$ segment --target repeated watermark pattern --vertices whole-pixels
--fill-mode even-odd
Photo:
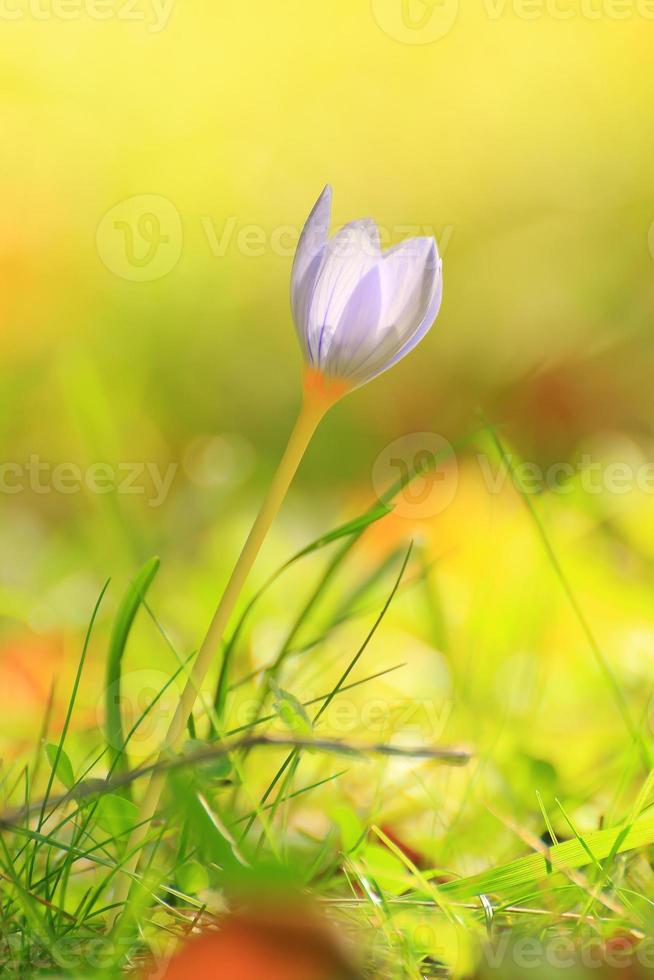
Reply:
[[[451,444],[441,436],[431,431],[405,434],[387,445],[374,462],[371,475],[373,488],[377,496],[382,499],[390,487],[400,480],[405,484],[393,503],[394,514],[411,519],[427,518],[445,510],[453,501],[458,488],[458,469]],[[416,475],[410,480],[411,473]]]
[[[230,249],[236,249],[239,254],[249,257],[259,257],[269,253],[284,258],[292,258],[296,251],[302,228],[291,224],[277,226],[269,231],[260,225],[239,223],[237,216],[229,216],[219,228],[210,216],[202,216],[201,221],[213,257],[224,257]],[[426,236],[436,239],[441,257],[447,250],[454,230],[452,225],[445,225],[438,228],[425,224],[397,224],[389,227],[378,224],[379,244],[383,250],[403,240]],[[374,257],[376,245],[365,240],[344,237],[340,241],[332,240],[331,245],[332,252],[342,258],[361,253]],[[411,242],[407,242],[407,248],[410,255]]]
[[[620,22],[630,20],[654,21],[654,0],[473,0],[479,4],[482,12],[489,22],[499,22],[510,16],[526,22],[546,20],[565,22],[577,19],[593,22],[604,20]],[[401,43],[417,45],[433,43],[447,36],[456,25],[462,6],[460,0],[371,0],[372,14],[379,27],[391,38]]]
[[[149,507],[158,508],[166,503],[180,470],[180,463],[147,461],[94,462],[84,465],[71,461],[52,462],[32,452],[25,459],[0,461],[0,495],[13,496],[21,494],[74,496],[78,494],[136,496],[143,498]],[[583,452],[574,460],[557,461],[545,465],[508,455],[503,459],[480,452],[466,455],[465,460],[475,464],[486,492],[490,495],[502,494],[510,485],[528,495],[544,494],[567,495],[578,492],[591,496],[610,495],[622,497],[634,493],[654,495],[654,462],[613,459],[596,459],[591,453]],[[394,515],[412,520],[432,517],[446,510],[456,498],[459,488],[459,460],[453,447],[443,436],[433,432],[413,432],[395,439],[379,453],[371,468],[371,483],[377,497],[383,498],[394,483],[404,484],[394,500]],[[200,486],[206,483],[185,463],[183,469],[185,477]]]
[[[459,14],[459,0],[372,0],[372,10],[374,18],[383,31],[392,38],[406,44],[428,44],[446,36],[453,29]]]
[[[491,495],[502,494],[510,485],[529,496],[547,492],[566,496],[579,491],[590,496],[609,495],[624,496],[636,492],[654,496],[654,461],[597,460],[591,453],[583,452],[572,462],[568,460],[553,462],[547,465],[519,459],[508,453],[502,461],[485,453],[476,453],[471,457],[477,467],[486,491]],[[371,471],[371,482],[376,495],[381,499],[393,483],[401,481],[404,485],[394,500],[394,514],[413,520],[432,517],[445,511],[455,499],[459,485],[459,465],[454,448],[445,438],[433,432],[407,433],[387,445],[377,457]]]
[[[146,194],[131,197],[116,204],[104,215],[97,228],[96,243],[99,256],[106,267],[118,277],[135,282],[152,281],[163,277],[175,267],[181,255],[183,243],[183,231],[181,218],[175,205],[163,196]]]
[[[157,508],[164,504],[169,494],[179,467],[178,463],[172,462],[164,466],[154,462],[135,461],[115,463],[95,462],[84,467],[74,462],[66,461],[56,463],[43,459],[37,454],[31,454],[23,461],[0,461],[0,494],[11,496],[27,492],[41,496],[57,495],[70,496],[85,492],[95,495],[117,494],[143,497],[150,507]]]
[[[0,21],[15,23],[25,21],[48,22],[57,21],[68,22],[85,20],[99,22],[115,21],[141,24],[149,33],[156,34],[164,30],[168,25],[176,0],[0,0]]]
[[[55,937],[42,946],[37,936],[32,948],[34,961],[41,951],[40,960],[45,963],[52,961],[68,975],[80,973],[85,976],[93,976],[113,970],[117,962],[144,961],[140,975],[149,980],[160,980],[168,971],[168,962],[178,945],[174,937],[162,931],[148,938],[148,956],[144,957],[145,949],[143,943],[135,943],[133,937],[108,935],[82,941],[74,934]],[[3,942],[8,951],[18,960],[24,939],[19,931],[3,937]]]
[[[512,980],[527,976],[551,978],[552,972],[577,980],[581,977],[605,976],[608,969],[637,979],[650,975],[654,968],[654,938],[648,936],[633,942],[627,935],[604,941],[596,938],[588,942],[563,932],[547,936],[530,935],[514,940],[507,930],[478,950],[475,958],[478,962],[480,977],[496,976],[502,980]],[[102,935],[81,943],[76,935],[54,938],[43,950],[43,959],[53,959],[60,969],[73,972],[100,972],[111,968],[119,959],[143,959],[144,947],[128,936]],[[431,960],[456,969],[460,965],[469,965],[469,936],[462,936],[462,927],[455,927],[436,912],[428,922],[423,918],[422,923],[409,931],[412,945]],[[141,975],[151,980],[163,977],[168,969],[168,959],[177,947],[176,939],[162,930],[148,937],[149,956],[141,964]],[[368,955],[382,961],[387,951],[388,935],[377,929]],[[5,936],[5,945],[18,956],[23,940],[19,932]]]
[[[470,936],[462,926],[446,921],[434,909],[435,914],[422,918],[420,924],[407,931],[412,947],[420,951],[431,961],[448,967],[454,975],[472,975],[473,962],[477,968],[473,974],[481,979],[498,976],[498,980],[521,980],[531,975],[536,980],[552,980],[553,976],[578,980],[617,975],[640,980],[654,971],[654,938],[647,936],[637,939],[625,934],[618,934],[604,940],[595,936],[590,937],[562,929],[548,933],[524,935],[516,939],[508,929],[493,928],[489,941],[480,945],[471,942]],[[387,947],[387,936],[376,937],[372,948],[382,956]],[[483,895],[484,904],[480,899],[480,908],[492,907],[492,902]]]
[[[116,681],[98,697],[96,705],[96,723],[100,730],[105,730],[105,711],[107,700],[119,708],[125,730],[131,732],[127,753],[133,762],[138,762],[157,754],[166,743],[171,723],[180,699],[184,680],[183,676],[172,682],[169,673],[148,668],[122,672],[120,681]],[[111,747],[119,751],[124,748],[122,741],[110,741]],[[207,692],[210,704],[212,699]]]
[[[322,716],[320,730],[340,738],[365,734],[372,740],[388,737],[433,743],[442,737],[452,710],[452,703],[446,699],[380,696],[355,699],[342,696],[328,704]],[[123,672],[121,679],[99,696],[96,705],[96,723],[103,730],[107,698],[119,707],[126,729],[132,731],[127,753],[134,762],[139,762],[156,754],[169,736],[170,726],[178,704],[184,680],[183,673],[170,684],[170,675],[162,671],[145,668]],[[253,697],[233,701],[223,719],[225,730],[241,731],[254,723],[259,716],[260,701]],[[289,726],[287,721],[280,715],[269,719],[267,730],[270,734],[288,735]],[[294,692],[301,702],[308,704],[318,702],[314,691]],[[207,687],[202,693],[201,703],[212,704],[214,692]],[[118,750],[124,748],[121,743],[111,746]]]
[[[143,194],[130,197],[112,206],[101,219],[96,232],[96,244],[99,257],[108,270],[118,277],[134,282],[154,281],[163,277],[173,270],[181,257],[184,241],[184,232],[182,218],[176,206],[163,195]],[[299,225],[285,224],[268,228],[261,224],[241,221],[236,215],[230,215],[218,223],[211,215],[200,214],[195,219],[212,258],[221,259],[233,251],[246,258],[258,258],[268,254],[289,260],[294,256],[302,229]],[[379,226],[379,243],[384,249],[403,240],[422,236],[435,237],[442,257],[451,242],[454,226],[446,225],[436,228],[430,225],[398,224],[389,227]],[[347,257],[348,250],[369,248],[365,242],[354,243],[350,237],[331,244],[341,257]]]

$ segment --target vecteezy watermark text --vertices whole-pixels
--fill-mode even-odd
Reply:
[[[28,491],[38,495],[74,495],[84,491],[97,495],[111,494],[143,496],[149,507],[157,508],[164,503],[170,491],[178,469],[178,463],[169,463],[166,467],[154,462],[120,462],[116,464],[96,462],[84,467],[72,462],[53,463],[43,459],[37,454],[32,454],[24,461],[0,461],[0,494],[13,495]]]
[[[258,258],[268,252],[284,258],[291,258],[295,254],[302,229],[294,225],[280,225],[268,230],[261,225],[249,223],[240,223],[237,217],[231,215],[219,227],[210,216],[201,216],[201,223],[213,257],[224,257],[230,248],[235,248],[241,255]],[[454,229],[452,225],[445,225],[438,229],[431,225],[411,224],[398,224],[389,227],[378,225],[379,247],[386,248],[405,239],[420,237],[431,237],[437,241],[440,255],[445,253],[450,243]],[[331,247],[333,252],[342,258],[362,253],[374,257],[376,253],[376,243],[359,238],[355,240],[344,237],[340,242],[333,241]]]
[[[639,19],[646,22],[654,22],[654,0],[478,0],[476,5],[471,1],[465,7],[480,10],[484,17],[493,24],[511,17],[529,23],[547,19],[564,23],[576,19],[589,22],[606,21],[620,22]],[[455,26],[463,6],[461,0],[371,0],[372,15],[383,32],[398,42],[410,45],[429,44],[447,36]]]
[[[395,737],[433,742],[442,737],[452,710],[452,702],[447,698],[412,697],[406,696],[387,697],[381,696],[356,699],[342,697],[327,704],[321,720],[321,733],[343,738],[364,733],[372,739]],[[107,698],[119,706],[122,715],[131,731],[129,752],[133,759],[150,757],[165,743],[183,686],[183,676],[171,683],[170,674],[151,668],[142,668],[122,673],[120,681],[112,684],[99,695],[96,705],[97,726],[103,727]],[[257,698],[234,699],[228,706],[224,719],[225,728],[240,732],[252,725],[259,716],[260,703]],[[269,732],[286,736],[293,725],[280,712],[268,721]],[[295,693],[300,702],[307,706],[327,701],[327,694],[322,698],[313,690]],[[208,688],[201,693],[209,703],[213,692]],[[118,749],[122,747],[122,743],[113,745]]]
[[[482,452],[465,458],[476,463],[485,489],[491,495],[500,494],[511,486],[528,496],[547,492],[564,496],[577,492],[592,496],[606,495],[625,496],[631,493],[654,495],[654,461],[639,460],[597,459],[591,453],[583,452],[573,461],[556,461],[546,465],[520,459],[509,453],[501,460]],[[372,485],[380,499],[394,483],[402,483],[392,503],[395,515],[412,519],[428,518],[445,511],[457,496],[459,480],[459,463],[453,446],[441,436],[431,431],[405,434],[386,446],[374,462],[371,473]]]
[[[545,466],[527,461],[515,460],[510,453],[501,463],[493,463],[484,453],[475,456],[481,469],[487,489],[493,493],[501,492],[509,480],[524,493],[537,494],[547,491],[559,494],[572,494],[577,486],[586,494],[597,495],[604,493],[622,495],[637,491],[648,494],[654,494],[654,462],[644,462],[637,465],[618,460],[604,461],[594,460],[591,454],[582,453],[575,463],[567,461],[555,462]]]
[[[175,268],[181,257],[184,241],[184,225],[192,224],[201,231],[212,256],[218,260],[235,251],[246,258],[259,258],[268,254],[287,260],[294,257],[302,230],[301,226],[288,224],[270,226],[243,220],[231,214],[218,221],[211,215],[201,214],[184,221],[177,208],[169,199],[157,194],[140,194],[123,200],[113,205],[100,220],[96,233],[96,244],[99,257],[107,269],[120,278],[134,282],[149,282],[162,278]],[[383,249],[407,240],[403,254],[409,256],[413,247],[411,239],[428,237],[435,239],[441,256],[448,250],[454,230],[454,225],[398,224],[378,227],[379,241],[345,236],[332,240],[331,248],[342,258],[368,250],[373,257],[379,247]]]
[[[11,22],[30,20],[41,22],[60,21],[76,21],[84,19],[101,22],[113,20],[143,24],[149,33],[158,33],[164,30],[170,19],[175,0],[0,0],[0,21]]]

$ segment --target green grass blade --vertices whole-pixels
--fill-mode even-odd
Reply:
[[[448,449],[431,457],[427,464],[409,468],[361,515],[320,538],[296,554],[279,568],[249,602],[224,649],[221,669],[214,698],[214,709],[218,718],[222,717],[229,684],[229,668],[235,643],[242,630],[245,620],[259,598],[281,573],[301,557],[344,537],[348,538],[330,561],[317,585],[294,622],[271,668],[273,678],[277,677],[280,668],[296,636],[338,570],[367,528],[387,514],[392,507],[393,500],[411,480],[443,462],[478,435],[479,430],[469,434]],[[268,686],[264,683],[258,713],[262,710]],[[209,737],[216,734],[212,726]]]
[[[285,562],[272,574],[247,604],[224,648],[220,672],[214,697],[214,708],[217,718],[222,717],[229,686],[229,669],[235,645],[252,610],[262,596],[284,572],[302,558],[344,538],[351,538],[329,564],[326,579],[329,580],[334,572],[353,545],[368,527],[388,514],[391,509],[385,504],[380,504],[367,512],[316,539]],[[300,622],[292,629],[280,655],[289,647],[299,627],[323,590],[326,582],[322,580],[299,617]],[[212,725],[209,733],[210,737],[216,733]]]
[[[286,563],[285,567],[305,556],[314,552],[344,537],[362,533],[367,527],[381,519],[391,512],[392,508],[387,503],[381,503],[365,513],[347,522],[335,529],[318,538],[313,542],[298,552]]]
[[[400,570],[393,587],[383,607],[361,645],[332,690],[325,699],[313,718],[313,725],[316,726],[327,709],[334,699],[342,690],[351,672],[359,661],[382,622],[397,592],[403,577],[412,551],[413,543],[411,543],[406,553]],[[294,749],[289,753],[269,784],[260,801],[260,807],[264,806],[281,778],[290,767],[281,790],[272,809],[272,816],[276,811],[276,807],[285,793],[293,775],[298,757],[298,750]],[[250,817],[241,839],[246,837],[255,819]]]
[[[522,483],[511,454],[507,452],[495,428],[489,422],[488,429],[494,445],[525,505],[537,531],[549,560],[592,652],[597,665],[614,697],[615,702],[634,745],[638,747],[645,769],[649,772],[653,764],[652,752],[640,729],[633,720],[627,700],[604,654],[584,613],[568,578],[565,573],[546,531],[543,523],[530,495]]]
[[[108,579],[102,589],[94,607],[86,634],[81,655],[68,705],[64,723],[56,752],[51,763],[51,769],[41,807],[37,825],[37,831],[42,827],[45,817],[45,812],[60,758],[64,750],[64,744],[69,728],[76,700],[82,673],[89,647],[91,637],[97,616],[103,599],[109,585]]]
[[[482,894],[501,894],[537,882],[542,882],[559,872],[564,872],[580,868],[607,858],[614,853],[621,853],[654,844],[654,812],[634,822],[625,834],[624,826],[584,834],[584,844],[575,838],[546,849],[541,853],[532,854],[479,874],[449,882],[439,886],[439,890],[452,899],[472,898]]]
[[[136,615],[160,566],[160,559],[155,557],[150,559],[142,566],[133,582],[129,586],[119,606],[111,636],[107,660],[105,689],[106,733],[107,744],[114,755],[114,768],[119,771],[127,769],[127,761],[124,750],[124,737],[122,721],[120,691],[121,681],[122,661],[129,635]]]

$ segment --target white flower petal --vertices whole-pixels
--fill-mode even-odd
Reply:
[[[413,238],[381,254],[377,227],[371,219],[363,219],[346,224],[332,239],[328,240],[332,189],[326,187],[313,209],[304,227],[293,266],[291,296],[294,320],[306,361],[325,375],[341,378],[353,385],[359,385],[390,367],[416,346],[431,326],[439,311],[442,297],[442,264],[433,238]]]
[[[393,327],[400,334],[412,329],[425,313],[432,292],[438,261],[434,238],[412,238],[389,250],[384,256],[382,264],[382,287],[384,302],[383,327]]]
[[[314,206],[303,228],[295,255],[291,278],[291,303],[293,316],[300,341],[306,354],[308,350],[306,339],[308,311],[327,242],[331,215],[332,191],[330,185],[326,185]]]
[[[360,280],[379,260],[380,254],[378,228],[372,219],[361,219],[344,226],[327,244],[311,301],[308,317],[307,332],[308,349],[312,363],[320,365],[328,353],[334,333],[347,303]]]
[[[349,376],[352,364],[369,337],[376,331],[382,307],[381,275],[378,263],[360,280],[346,304],[336,329],[327,355],[322,366],[326,373],[333,376]]]
[[[384,254],[380,263],[382,302],[382,309],[376,329],[368,335],[349,364],[349,377],[359,385],[388,368],[418,343],[433,321],[435,313],[424,326],[434,302],[440,275],[440,263],[433,238],[410,239]]]
[[[438,267],[434,279],[432,290],[426,310],[421,320],[412,334],[408,336],[404,343],[391,359],[385,367],[390,367],[411,351],[420,342],[431,327],[439,313],[442,301],[443,289],[442,262],[439,258]]]

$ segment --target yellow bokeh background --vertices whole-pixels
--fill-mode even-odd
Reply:
[[[118,596],[139,563],[156,551],[164,558],[158,597],[185,650],[197,642],[288,432],[298,402],[300,361],[288,303],[293,238],[326,181],[334,187],[334,225],[371,214],[394,242],[411,233],[435,233],[444,254],[445,299],[437,324],[419,349],[389,373],[341,403],[321,427],[263,559],[270,567],[371,499],[373,464],[385,447],[408,432],[435,432],[454,442],[478,425],[478,406],[503,425],[513,445],[538,464],[571,459],[592,439],[609,455],[617,437],[647,460],[651,436],[654,171],[652,46],[654,21],[646,3],[503,3],[480,0],[444,4],[285,0],[281,3],[175,0],[169,8],[144,0],[135,5],[9,0],[2,6],[1,115],[3,121],[0,332],[0,432],[2,459],[22,465],[30,458],[79,464],[141,462],[178,467],[172,488],[160,508],[138,495],[3,493],[0,499],[2,634],[6,663],[36,658],[37,700],[45,698],[52,669],[48,643],[74,665],[81,633],[104,577],[115,578],[92,661],[100,677],[104,644]],[[466,664],[488,610],[489,574],[502,588],[486,638],[517,631],[492,654],[501,659],[530,636],[541,654],[573,655],[600,685],[565,609],[542,634],[544,596],[559,595],[533,542],[520,504],[512,500],[492,537],[491,501],[477,468],[465,462],[457,508],[425,530],[432,557],[453,556],[443,574],[443,601],[459,640],[450,656]],[[624,594],[616,612],[603,599],[616,591],[613,553],[596,569],[594,529],[610,518],[648,563],[654,550],[650,497],[621,500],[554,499],[546,508],[609,635],[652,629],[650,609]],[[523,580],[542,597],[525,627],[515,589]],[[143,261],[160,234],[167,240],[151,264]],[[453,18],[449,29],[431,41],[437,18]],[[48,654],[39,667],[40,636]],[[34,731],[21,713],[19,730]]]

